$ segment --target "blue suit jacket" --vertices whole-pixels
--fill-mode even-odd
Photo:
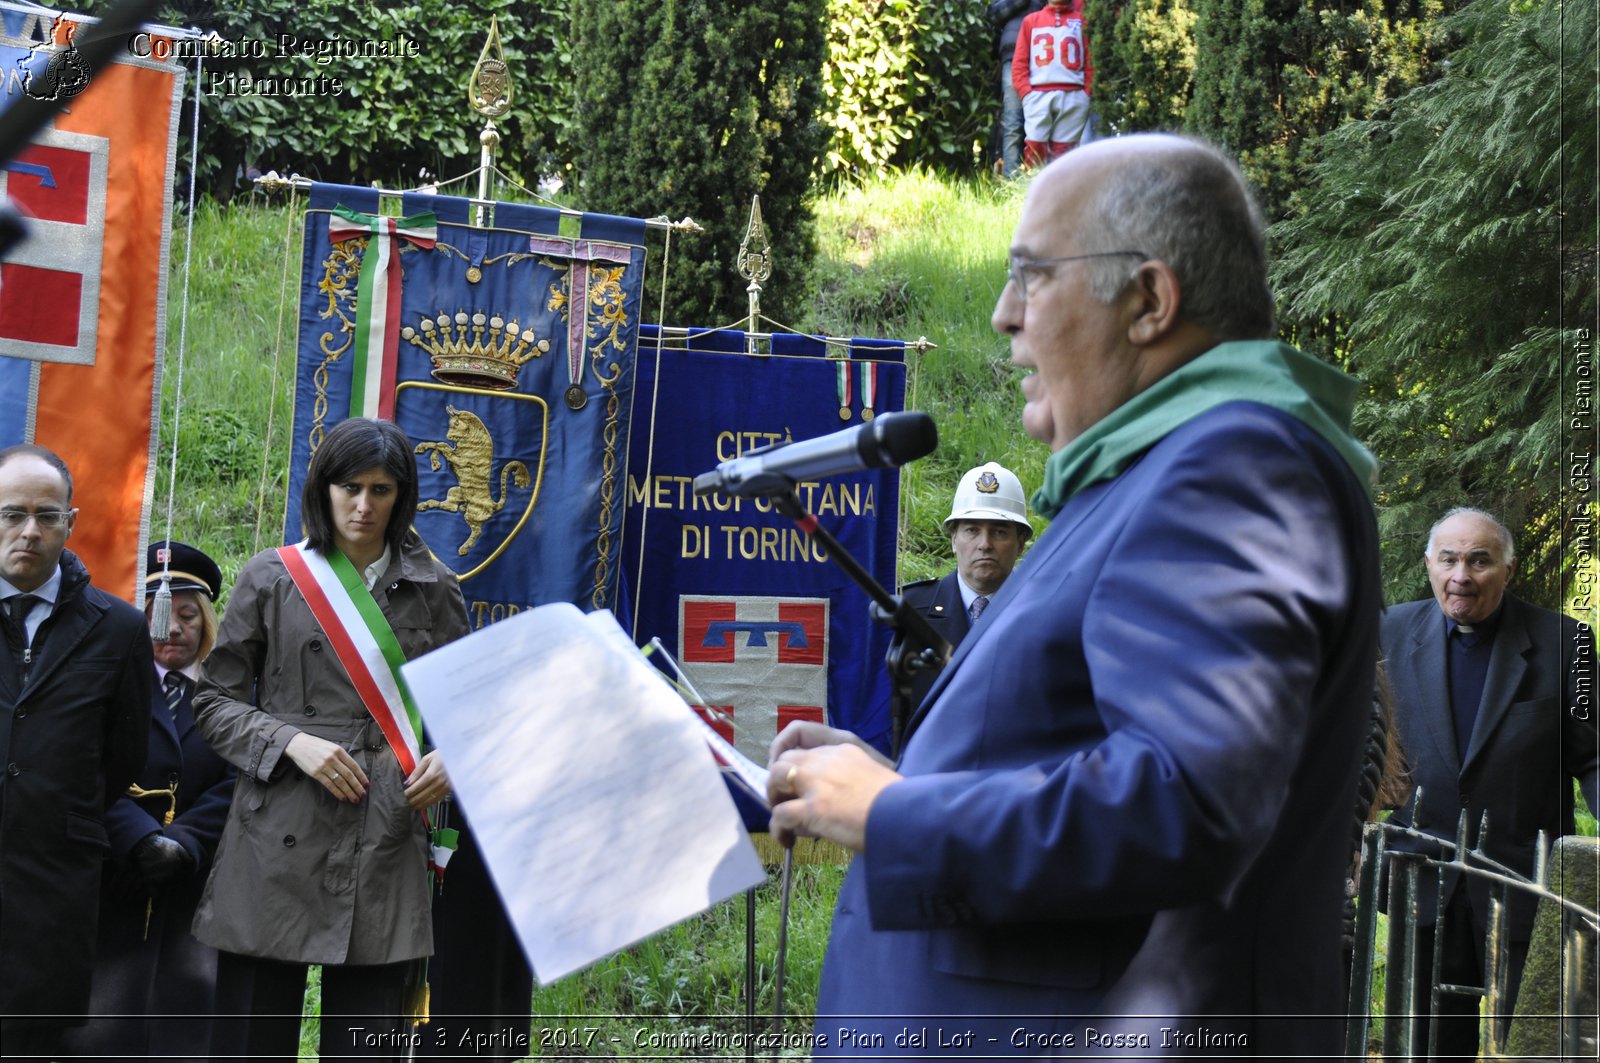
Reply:
[[[1484,690],[1464,761],[1459,754],[1448,688],[1444,617],[1433,598],[1392,607],[1382,621],[1381,638],[1399,733],[1412,787],[1422,787],[1422,808],[1415,808],[1415,796],[1392,820],[1454,842],[1461,813],[1467,813],[1470,841],[1477,843],[1481,819],[1487,811],[1490,829],[1482,844],[1487,855],[1527,877],[1532,875],[1537,834],[1544,830],[1549,840],[1574,831],[1572,779],[1577,778],[1591,807],[1600,806],[1600,765],[1592,691],[1594,639],[1588,627],[1571,618],[1527,604],[1507,594],[1492,650]],[[1535,916],[1532,899],[1517,897],[1510,901],[1511,934],[1526,942]],[[1474,878],[1469,892],[1475,922],[1484,929],[1489,910],[1487,882]],[[1428,887],[1419,898],[1423,925],[1432,924],[1437,908],[1437,891]],[[1409,851],[1438,850],[1404,840],[1394,847]],[[1446,884],[1447,897],[1459,884],[1453,875]]]
[[[1226,1054],[1338,1052],[1339,1022],[1298,1016],[1343,1011],[1338,938],[1356,771],[1371,694],[1379,608],[1378,559],[1372,509],[1355,477],[1327,443],[1292,417],[1251,402],[1220,406],[1175,430],[1117,479],[1083,491],[1064,508],[968,636],[922,707],[899,768],[905,777],[882,792],[870,811],[865,848],[843,884],[819,996],[818,1055],[1098,1053],[1118,1047],[1212,1054],[1230,1036]]]

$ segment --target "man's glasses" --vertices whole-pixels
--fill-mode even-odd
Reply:
[[[0,527],[8,529],[20,529],[31,519],[36,521],[42,529],[56,529],[66,526],[71,518],[72,510],[48,510],[33,512],[15,509],[0,509]]]
[[[1030,274],[1044,273],[1049,267],[1070,262],[1105,257],[1130,256],[1146,259],[1148,255],[1142,251],[1126,250],[1118,250],[1057,257],[1033,259],[1012,255],[1009,260],[1008,269],[1008,277],[1024,303],[1029,298],[1028,278]]]

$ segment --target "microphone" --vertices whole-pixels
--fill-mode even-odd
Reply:
[[[923,412],[900,412],[881,415],[871,422],[808,440],[764,447],[718,465],[716,469],[696,477],[693,484],[694,494],[701,495],[719,491],[735,497],[751,497],[788,489],[796,482],[850,473],[870,468],[897,467],[931,453],[937,446],[937,432],[933,419]]]

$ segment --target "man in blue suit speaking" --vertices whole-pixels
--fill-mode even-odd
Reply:
[[[1334,1055],[1340,1048],[1340,913],[1358,761],[1372,689],[1381,590],[1370,486],[1375,463],[1347,429],[1357,382],[1276,340],[1260,216],[1234,163],[1210,146],[1173,136],[1141,135],[1096,142],[1052,163],[1031,184],[1012,245],[1008,279],[992,317],[1023,377],[1023,428],[1053,450],[1034,507],[1053,522],[971,631],[913,718],[901,761],[891,766],[848,734],[816,725],[789,727],[773,744],[770,794],[776,837],[824,836],[859,853],[841,889],[818,1001],[817,1056]]]

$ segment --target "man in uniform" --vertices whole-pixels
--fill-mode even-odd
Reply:
[[[902,588],[902,596],[907,603],[925,615],[931,628],[949,643],[953,653],[1013,569],[1032,531],[1026,515],[1026,503],[1019,478],[997,463],[990,462],[967,471],[960,480],[944,528],[949,535],[958,566],[942,578],[917,581]],[[921,669],[914,676],[911,712],[925,697],[938,674],[938,669]]]

